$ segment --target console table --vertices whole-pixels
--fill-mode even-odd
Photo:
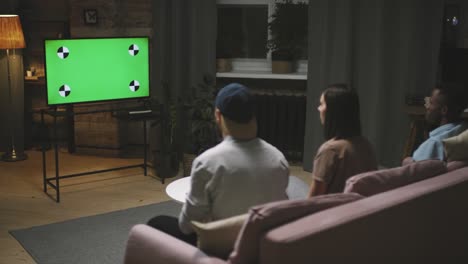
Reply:
[[[60,201],[60,180],[68,178],[113,171],[139,167],[143,168],[145,177],[147,174],[147,121],[159,118],[158,115],[148,110],[130,111],[133,109],[120,109],[100,110],[76,112],[72,110],[66,111],[57,111],[57,108],[53,108],[49,109],[41,109],[41,124],[44,125],[44,115],[50,115],[53,119],[52,127],[53,127],[52,145],[54,150],[55,168],[55,175],[51,177],[47,177],[46,158],[46,148],[44,140],[41,147],[42,153],[43,185],[43,190],[47,195],[48,193],[47,185],[56,191],[56,195],[55,199],[58,204]],[[57,138],[57,117],[72,117],[78,115],[108,112],[113,113],[117,111],[121,113],[123,112],[128,113],[123,115],[121,114],[116,117],[125,119],[131,121],[139,121],[143,122],[144,155],[143,162],[138,164],[113,168],[91,171],[77,173],[65,175],[60,175],[59,164],[59,154]]]

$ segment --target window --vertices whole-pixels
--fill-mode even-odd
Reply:
[[[268,6],[264,5],[220,5],[218,8],[217,57],[224,58],[267,58],[267,50],[266,45],[268,37]]]
[[[251,78],[245,75],[251,73],[271,74],[271,52],[268,48],[268,40],[272,38],[268,25],[271,20],[275,10],[275,3],[285,1],[265,0],[218,0],[218,18],[217,41],[217,58],[230,58],[232,62],[232,73],[241,73],[242,77]],[[298,58],[295,73],[303,76],[298,79],[304,79],[307,72],[307,36],[304,36],[305,41],[301,43],[303,52]],[[293,18],[298,17],[302,19],[299,23],[307,28],[307,7],[298,10],[297,7],[294,12]],[[224,73],[217,76],[226,77],[237,77],[230,73]],[[293,3],[308,3],[308,0],[292,0]]]

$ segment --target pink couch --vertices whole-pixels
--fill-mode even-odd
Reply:
[[[318,212],[306,215],[267,230],[255,240],[241,243],[255,243],[256,257],[255,262],[245,261],[236,263],[292,264],[299,263],[431,263],[452,263],[452,259],[459,263],[468,263],[468,167],[463,167],[433,177]],[[196,248],[145,225],[137,225],[132,228],[127,245],[125,259],[125,264],[150,263],[176,264],[203,263],[223,263],[236,262],[232,259],[224,260],[209,256]],[[292,203],[296,201],[286,201]]]

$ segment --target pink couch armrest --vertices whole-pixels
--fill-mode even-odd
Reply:
[[[124,264],[152,264],[156,263],[173,264],[227,264],[223,260],[208,256],[197,248],[151,227],[143,224],[137,224],[130,231],[129,238],[127,242],[125,254]]]
[[[407,165],[411,163],[414,163],[415,162],[412,157],[407,157],[403,159],[401,166],[403,166]]]

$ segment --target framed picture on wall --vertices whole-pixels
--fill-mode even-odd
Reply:
[[[98,20],[98,14],[96,9],[85,9],[83,14],[84,16],[84,20],[85,24],[91,25],[93,24],[97,24]]]

